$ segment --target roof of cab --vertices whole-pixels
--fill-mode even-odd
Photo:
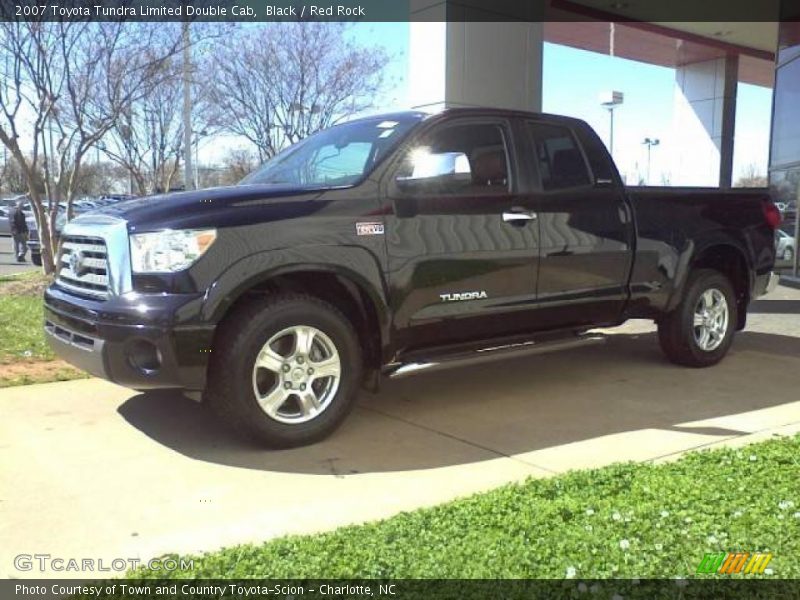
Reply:
[[[421,109],[413,110],[396,111],[388,113],[378,113],[361,117],[348,122],[383,119],[388,120],[409,120],[413,119],[426,120],[432,118],[445,118],[457,116],[495,116],[524,118],[557,122],[573,125],[580,124],[585,126],[585,121],[575,118],[556,114],[490,107],[448,107],[437,110],[425,110]]]

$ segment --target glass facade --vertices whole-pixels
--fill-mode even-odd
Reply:
[[[795,247],[797,247],[798,231],[797,209],[800,198],[800,121],[797,110],[800,105],[800,34],[796,23],[782,23],[780,27],[774,94],[770,162],[770,184],[777,203],[783,214],[784,222],[781,228],[795,239]],[[798,259],[796,251],[792,256],[791,264],[782,266],[791,268],[794,275],[798,275]],[[780,259],[777,266],[781,266]]]
[[[788,165],[800,161],[800,120],[797,115],[797,109],[800,104],[800,54],[791,60],[778,67],[776,71],[771,158],[772,166]]]

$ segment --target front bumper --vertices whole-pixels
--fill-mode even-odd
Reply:
[[[206,372],[214,330],[214,325],[194,322],[191,317],[198,314],[203,297],[192,294],[160,294],[156,295],[126,294],[101,301],[81,298],[61,290],[56,282],[47,289],[44,296],[45,330],[49,345],[58,356],[91,374],[133,389],[180,388],[199,391],[205,387]]]

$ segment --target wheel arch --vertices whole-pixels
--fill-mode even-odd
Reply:
[[[705,246],[698,248],[689,261],[686,270],[682,275],[681,280],[680,292],[675,294],[670,309],[674,308],[681,300],[686,290],[685,286],[689,273],[695,270],[704,268],[716,270],[726,276],[733,286],[736,298],[737,312],[737,330],[743,329],[746,323],[747,307],[750,301],[752,286],[752,270],[745,251],[738,244],[731,240],[719,240],[709,242]]]
[[[365,249],[326,247],[318,250],[305,249],[291,260],[285,255],[278,260],[271,252],[260,253],[243,259],[227,270],[207,291],[203,307],[203,319],[221,325],[225,318],[253,296],[285,291],[306,293],[330,303],[345,314],[356,329],[364,349],[367,372],[378,372],[384,357],[384,349],[388,343],[390,321],[386,290],[377,261]]]

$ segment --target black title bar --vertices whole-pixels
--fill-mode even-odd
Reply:
[[[590,599],[610,599],[615,598],[651,600],[666,599],[754,599],[777,600],[799,597],[800,580],[697,578],[693,579],[601,580],[308,580],[212,580],[204,579],[188,580],[124,579],[100,581],[78,580],[0,580],[0,597],[4,600],[52,600],[64,598],[103,600],[199,600],[248,599],[338,600],[342,599],[411,600],[533,600],[541,598],[552,600],[585,598]]]
[[[594,2],[590,0],[0,0],[0,21],[132,21],[147,22],[191,20],[213,22],[330,21],[393,22],[418,21],[443,22],[572,21],[717,22],[759,22],[800,21],[800,0],[700,0],[693,2],[676,2],[664,0]]]

